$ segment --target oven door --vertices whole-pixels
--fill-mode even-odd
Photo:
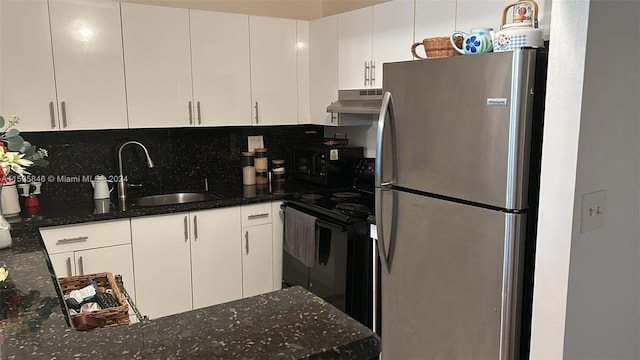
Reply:
[[[285,251],[283,255],[283,285],[288,286],[302,286],[331,304],[346,312],[348,274],[349,236],[348,225],[332,220],[324,219],[314,214],[317,218],[316,223],[316,238],[318,245],[318,255],[313,267],[309,268],[297,259]],[[292,206],[286,204],[283,206]]]

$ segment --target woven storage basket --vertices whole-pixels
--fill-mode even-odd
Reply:
[[[411,52],[416,58],[425,59],[439,58],[455,56],[460,54],[455,50],[451,44],[449,35],[442,37],[438,37],[426,38],[421,42],[414,43],[411,48]],[[416,48],[421,45],[424,46],[427,58],[423,57],[416,53]],[[463,38],[462,36],[455,36],[454,41],[458,47],[462,48]]]
[[[121,305],[117,307],[113,307],[80,314],[75,314],[70,316],[71,322],[75,329],[80,331],[89,330],[95,328],[96,326],[87,325],[83,318],[90,317],[93,323],[99,323],[98,327],[111,327],[129,324],[128,304],[121,292],[111,272],[105,272],[103,273],[97,273],[59,278],[58,282],[63,293],[67,293],[73,290],[78,290],[86,286],[91,284],[88,279],[92,278],[102,290],[112,289],[114,297]]]

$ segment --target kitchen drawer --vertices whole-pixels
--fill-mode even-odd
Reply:
[[[242,227],[258,225],[267,224],[272,222],[271,202],[266,202],[264,203],[241,206]]]
[[[65,226],[46,228],[40,230],[41,235],[48,253],[53,254],[63,252],[73,251],[131,243],[130,220],[107,221],[81,225]]]

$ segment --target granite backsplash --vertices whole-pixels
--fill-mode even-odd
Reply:
[[[55,205],[58,201],[80,200],[85,201],[92,198],[93,188],[86,179],[101,173],[115,180],[118,174],[118,149],[125,142],[131,140],[139,141],[146,146],[155,165],[151,170],[147,168],[144,153],[140,147],[129,145],[123,149],[123,171],[129,183],[142,184],[142,188],[130,188],[129,196],[177,191],[203,191],[205,177],[211,189],[228,184],[240,184],[242,180],[241,152],[247,150],[247,136],[262,135],[269,159],[284,159],[287,175],[292,175],[293,151],[296,147],[322,140],[323,127],[313,125],[293,126],[197,128],[140,129],[45,132],[26,132],[22,134],[27,141],[49,150],[50,165],[45,168],[33,167],[29,169],[36,178],[43,178],[42,193],[39,197],[41,204]],[[114,189],[112,199],[116,197]]]

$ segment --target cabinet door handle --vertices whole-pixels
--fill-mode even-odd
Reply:
[[[80,237],[69,238],[65,238],[58,240],[57,239],[56,245],[59,245],[72,243],[83,242],[87,241],[89,237],[87,236],[78,236]]]
[[[200,101],[198,101],[197,104],[197,116],[198,124],[200,125],[202,124],[201,113],[201,108]]]
[[[193,123],[193,114],[192,101],[189,101],[188,104],[189,120],[189,124],[192,125]]]
[[[197,216],[198,215],[194,216],[194,236],[195,236],[194,240],[197,240],[198,238],[198,229],[197,220]]]
[[[185,243],[188,239],[188,220],[186,215],[184,218],[184,235]]]
[[[332,113],[331,116],[331,123],[333,124],[335,122],[337,115],[337,113]]]
[[[375,61],[371,61],[370,72],[370,78],[371,86],[375,86],[375,67],[376,69]]]
[[[259,121],[259,116],[258,112],[259,112],[258,102],[256,102],[254,108],[255,106],[255,117],[256,125]]]
[[[84,267],[83,258],[81,255],[78,259],[78,265],[79,275],[84,275]]]
[[[260,218],[264,218],[269,216],[269,213],[261,213],[259,214],[249,215],[248,218],[248,220],[251,220]]]
[[[54,102],[52,101],[50,102],[49,103],[49,110],[50,114],[51,128],[54,129],[55,129],[56,125],[55,114]]]
[[[67,272],[67,276],[72,276],[71,259],[70,257],[67,257],[66,264]]]
[[[369,64],[366,60],[364,63],[364,85],[367,86],[369,81]]]
[[[249,235],[247,230],[245,233],[245,247],[246,255],[250,254],[249,253]]]
[[[63,101],[61,103],[61,111],[63,124],[63,128],[67,128],[67,124],[66,107],[66,103],[67,102]]]

